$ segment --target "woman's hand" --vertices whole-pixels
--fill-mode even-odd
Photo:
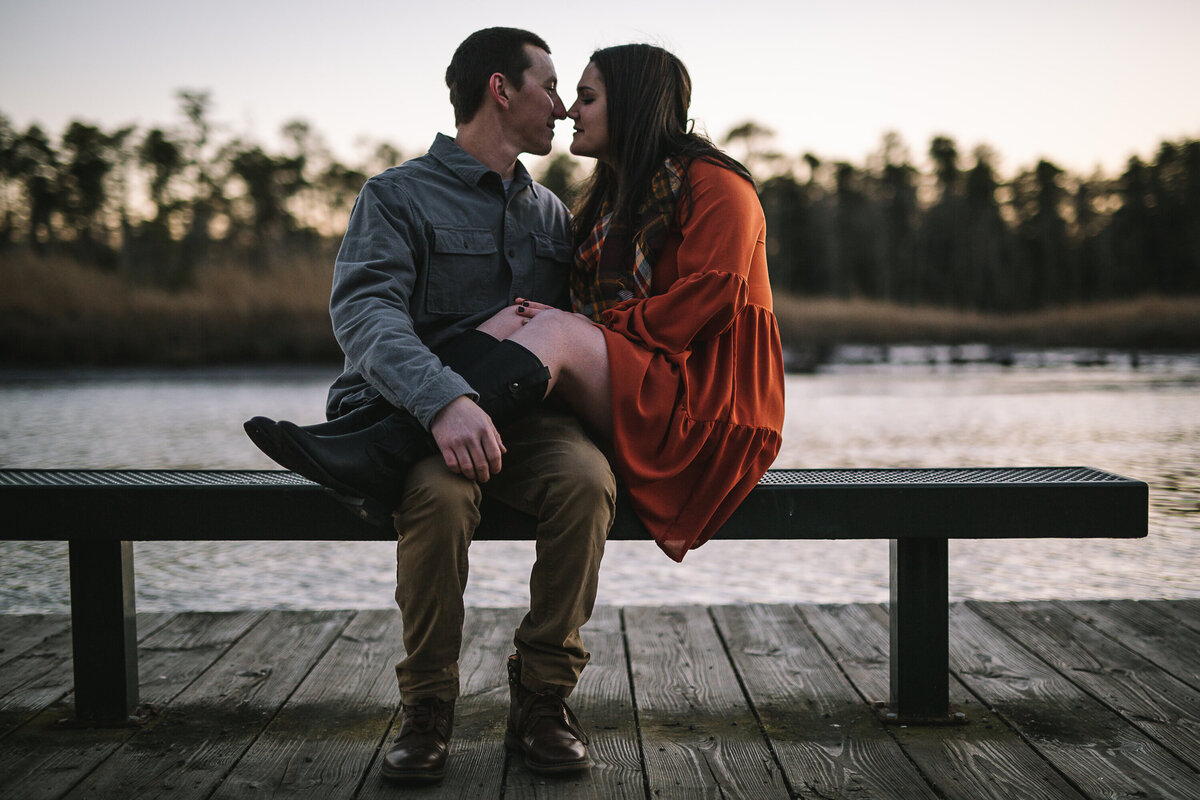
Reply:
[[[570,313],[590,323],[593,321],[584,315],[570,312],[563,312],[555,307],[533,301],[526,300],[522,298],[516,298],[516,314],[522,318],[523,323],[533,318],[543,311],[559,311],[562,313]]]
[[[533,317],[542,312],[551,311],[567,313],[556,307],[516,297],[515,303],[502,309],[490,318],[478,326],[478,330],[490,335],[498,340],[510,338]]]
[[[498,340],[503,340],[509,338],[524,325],[527,320],[518,314],[519,305],[509,305],[478,326],[478,330],[488,334]]]

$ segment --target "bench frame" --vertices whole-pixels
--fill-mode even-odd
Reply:
[[[952,538],[1136,538],[1148,535],[1148,487],[1145,483],[1086,467],[771,470],[714,538],[731,539],[890,539],[890,702],[879,709],[884,721],[916,724],[966,721],[949,703],[948,540]],[[0,518],[8,520],[7,540],[66,540],[69,546],[76,719],[86,724],[127,724],[139,703],[132,541],[199,540],[390,540],[395,532],[365,524],[349,514],[322,488],[286,471],[158,470],[0,470]],[[534,519],[485,497],[477,540],[533,539]],[[637,540],[649,537],[622,494],[610,540]]]

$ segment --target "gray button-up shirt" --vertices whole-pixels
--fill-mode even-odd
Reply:
[[[567,303],[567,283],[571,257],[568,232],[569,214],[560,200],[533,179],[519,161],[507,194],[500,176],[463,151],[450,137],[438,133],[428,153],[370,178],[357,198],[335,266],[330,309],[336,339],[346,356],[345,370],[330,389],[326,413],[335,417],[381,394],[392,405],[410,410],[427,429],[438,411],[459,395],[477,396],[465,380],[440,362],[432,351],[493,315],[517,296],[562,307]]]

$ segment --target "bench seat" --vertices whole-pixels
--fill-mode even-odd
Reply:
[[[1146,537],[1149,488],[1145,483],[1088,467],[781,469],[770,470],[714,539],[890,539],[891,697],[884,719],[913,723],[960,720],[948,704],[948,539]],[[348,513],[321,487],[285,470],[0,470],[0,513],[7,540],[70,542],[71,593],[77,717],[97,723],[124,721],[138,704],[132,541],[237,540],[394,540],[391,528],[370,526]],[[476,540],[533,539],[534,519],[487,498]],[[642,540],[650,538],[622,494],[610,539]]]

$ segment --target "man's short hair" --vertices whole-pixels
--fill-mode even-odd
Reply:
[[[474,32],[462,42],[455,52],[445,74],[445,81],[450,90],[450,98],[455,114],[455,125],[461,125],[470,122],[482,104],[488,81],[492,74],[499,72],[519,90],[523,84],[523,72],[533,64],[523,48],[527,43],[550,53],[550,48],[542,38],[526,30],[504,27],[493,27]]]

